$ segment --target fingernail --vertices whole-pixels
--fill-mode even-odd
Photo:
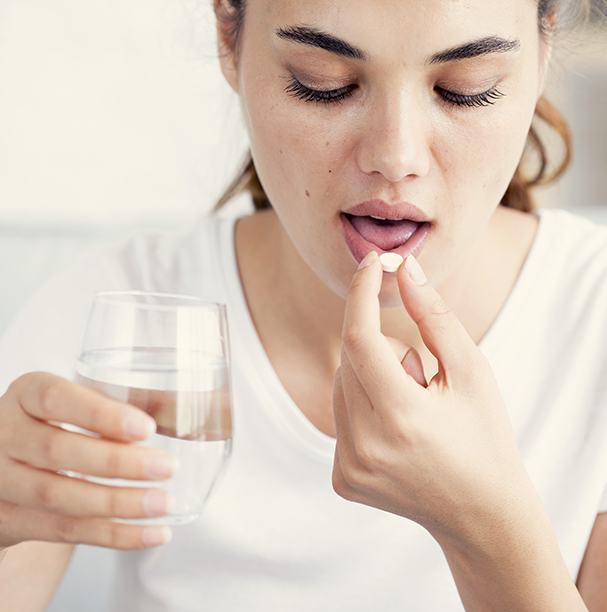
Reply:
[[[419,263],[413,255],[409,255],[406,259],[405,263],[405,267],[410,277],[414,283],[421,286],[427,283],[427,278],[424,272]]]
[[[378,256],[377,252],[373,250],[368,253],[361,261],[359,265],[358,270],[360,270],[369,266],[375,262],[378,258]]]
[[[148,437],[156,432],[156,423],[152,418],[138,415],[127,415],[124,420],[123,425],[123,430],[128,436],[137,437]]]
[[[168,527],[165,526],[161,527],[152,527],[144,528],[142,532],[142,540],[144,544],[149,546],[163,544],[169,542],[172,538],[172,530]]]
[[[143,499],[143,506],[145,513],[149,516],[157,516],[171,514],[174,509],[174,497],[163,490],[158,489],[146,492]]]
[[[179,461],[177,457],[173,455],[174,456],[161,456],[150,458],[145,461],[145,471],[147,475],[153,478],[168,478],[174,475],[175,472],[179,465]]]

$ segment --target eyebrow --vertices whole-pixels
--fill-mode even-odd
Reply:
[[[277,28],[274,33],[280,38],[301,44],[320,48],[341,56],[353,59],[368,61],[369,55],[363,50],[351,44],[346,41],[312,26],[302,25]],[[488,36],[436,53],[425,60],[426,64],[444,63],[454,61],[482,56],[494,53],[503,53],[520,49],[520,43],[518,39],[509,40],[496,36]]]

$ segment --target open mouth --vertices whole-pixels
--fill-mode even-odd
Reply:
[[[405,257],[409,254],[417,255],[423,246],[431,227],[431,222],[418,223],[407,219],[398,220],[378,219],[368,216],[356,216],[345,213],[341,213],[346,242],[356,260],[360,261],[370,250],[377,250],[380,255],[385,252],[393,252]]]
[[[407,219],[397,220],[379,219],[368,216],[355,216],[344,213],[344,215],[359,234],[367,241],[375,245],[385,251],[390,251],[408,241],[422,224]]]

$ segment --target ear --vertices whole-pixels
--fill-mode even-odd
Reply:
[[[216,21],[217,49],[221,70],[226,80],[232,89],[239,94],[238,79],[238,71],[233,36],[230,31],[229,25],[233,10],[226,0],[214,0],[213,2]]]
[[[553,41],[556,24],[556,12],[551,12],[544,20],[543,32],[540,33],[539,68],[538,90],[537,95],[538,100],[543,94],[545,89],[548,72],[553,49]]]

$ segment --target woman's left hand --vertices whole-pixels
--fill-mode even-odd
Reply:
[[[334,490],[345,499],[382,509],[416,521],[436,537],[465,542],[473,539],[484,526],[505,525],[521,515],[530,496],[537,497],[520,456],[509,417],[489,363],[454,313],[430,284],[415,285],[403,263],[396,274],[405,309],[417,326],[424,344],[439,362],[439,372],[426,384],[419,354],[414,349],[397,352],[398,340],[383,335],[380,328],[380,307],[378,298],[384,273],[377,257],[373,263],[355,273],[347,298],[342,334],[341,364],[335,375],[333,401],[337,437],[332,480]]]

